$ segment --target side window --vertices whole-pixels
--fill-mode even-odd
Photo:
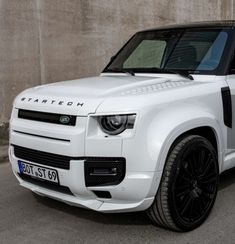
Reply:
[[[210,44],[210,48],[208,50],[206,54],[202,60],[201,63],[198,68],[200,70],[201,68],[201,70],[205,69],[212,70],[217,68],[221,59],[223,53],[227,38],[227,33],[223,32],[221,32],[217,37],[214,42]]]
[[[202,32],[201,34],[194,31],[190,31],[185,33],[181,40],[176,46],[166,64],[166,68],[178,69],[193,70],[215,70],[218,66],[220,62],[224,49],[227,39],[228,35],[226,32],[222,32],[218,33],[214,31]]]
[[[158,68],[161,66],[161,62],[165,51],[166,45],[166,41],[152,40],[143,40],[135,50],[128,58],[125,62],[124,61],[123,68],[129,69],[127,68],[140,68],[138,67],[145,68],[151,68],[155,67]]]

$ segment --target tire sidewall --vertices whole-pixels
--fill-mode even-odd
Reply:
[[[218,190],[219,178],[219,172],[217,156],[215,151],[213,147],[210,142],[206,139],[202,137],[198,136],[193,136],[189,141],[185,142],[185,143],[177,154],[173,164],[172,167],[169,184],[168,187],[168,200],[169,208],[172,218],[174,222],[178,228],[184,231],[189,231],[194,229],[201,225],[207,218],[210,213],[216,199],[217,194]],[[182,219],[178,213],[176,209],[174,195],[175,184],[180,170],[180,167],[182,167],[182,160],[181,160],[184,154],[196,147],[197,146],[201,146],[205,147],[210,150],[212,156],[214,161],[217,173],[216,191],[215,195],[210,204],[205,214],[195,222],[190,224]],[[184,140],[183,138],[170,152],[167,160],[170,160],[170,158],[172,154],[179,144],[183,142]]]

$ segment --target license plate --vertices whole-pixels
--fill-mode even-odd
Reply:
[[[18,160],[18,165],[20,174],[23,174],[31,176],[31,177],[35,178],[52,182],[56,183],[60,183],[59,182],[58,172],[56,170],[44,167],[39,166],[29,163],[28,163]]]

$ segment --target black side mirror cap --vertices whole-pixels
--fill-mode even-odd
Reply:
[[[113,56],[110,58],[110,62],[114,60],[115,56]]]

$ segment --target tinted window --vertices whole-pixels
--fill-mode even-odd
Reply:
[[[228,39],[228,30],[218,29],[177,29],[173,30],[162,30],[137,33],[114,59],[108,67],[103,71],[127,70],[137,72],[152,72],[172,70],[179,70],[186,71],[190,73],[198,73],[203,72],[203,73],[215,71],[218,67]]]
[[[166,41],[156,40],[143,40],[131,54],[124,63],[123,66],[124,68],[141,67],[147,68],[150,67],[160,67],[161,65],[162,58],[165,51],[166,45]]]
[[[210,31],[198,32],[193,31],[191,32],[185,32],[181,39],[177,44],[165,65],[166,68],[180,69],[193,70],[213,70],[217,68],[219,64],[225,45],[227,38],[227,33],[225,32]]]

